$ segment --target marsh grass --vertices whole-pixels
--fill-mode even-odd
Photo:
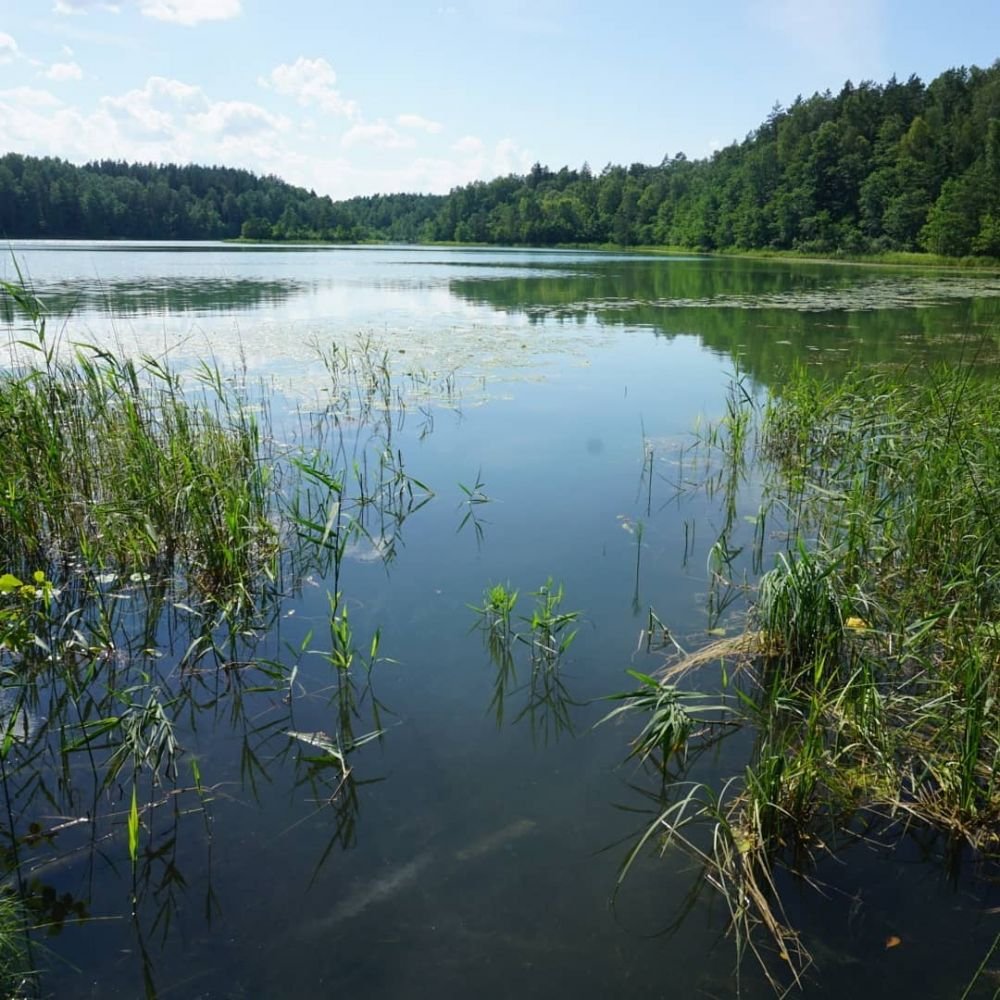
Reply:
[[[702,865],[706,877],[725,899],[738,948],[756,955],[777,989],[799,982],[812,961],[807,948],[784,914],[777,872],[784,869],[808,881],[815,859],[849,838],[860,815],[894,827],[939,829],[978,858],[1000,854],[1000,633],[1000,441],[996,428],[1000,389],[994,380],[965,369],[857,374],[834,384],[799,371],[763,406],[737,389],[730,396],[746,415],[728,412],[722,426],[701,434],[701,443],[717,450],[709,483],[723,503],[725,543],[735,522],[738,495],[749,469],[756,471],[763,499],[753,537],[761,545],[764,519],[785,543],[757,584],[744,632],[693,654],[673,656],[664,676],[618,696],[646,720],[632,750],[645,760],[682,762],[707,734],[694,725],[679,682],[696,683],[697,672],[711,666],[730,720],[740,722],[754,737],[744,770],[715,786],[684,780],[683,769],[671,777],[665,802],[640,842],[682,847]]]
[[[35,339],[19,342],[21,365],[0,375],[0,482],[0,565],[23,575],[41,567],[61,576],[72,568],[95,572],[146,573],[158,578],[174,573],[203,596],[219,602],[245,603],[263,582],[275,579],[279,538],[274,526],[275,464],[267,451],[267,410],[235,390],[218,369],[205,362],[183,379],[158,358],[122,359],[105,350],[81,345],[70,360],[56,355],[47,337],[43,306],[22,289],[4,284],[2,291],[16,300],[34,324]]]
[[[156,995],[148,939],[167,935],[184,900],[183,838],[200,835],[211,858],[212,803],[220,787],[203,779],[197,754],[199,727],[239,755],[239,790],[252,798],[287,757],[298,791],[332,812],[331,837],[316,866],[317,873],[334,847],[353,844],[362,786],[375,779],[355,777],[351,756],[383,735],[383,704],[374,696],[373,667],[384,660],[378,627],[361,642],[339,583],[348,558],[389,564],[402,540],[403,523],[434,496],[407,468],[396,440],[411,407],[426,421],[431,402],[455,403],[452,378],[393,371],[387,353],[369,340],[323,354],[330,382],[323,405],[281,423],[286,443],[278,445],[266,394],[206,362],[178,373],[160,358],[123,359],[95,347],[52,342],[43,307],[25,286],[3,285],[0,295],[28,317],[34,336],[13,345],[12,365],[0,374],[0,853],[0,977],[22,967],[22,953],[7,940],[4,907],[8,896],[20,907],[23,943],[89,919],[88,900],[57,893],[45,873],[77,855],[118,859],[130,878],[131,914],[106,918],[131,920],[147,995]],[[332,583],[327,636],[276,657],[262,655],[259,644],[276,633],[284,599],[316,570]],[[206,906],[209,917],[216,906],[209,883]],[[44,816],[68,817],[52,826]]]

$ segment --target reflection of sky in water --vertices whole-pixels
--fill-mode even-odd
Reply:
[[[358,336],[370,336],[412,367],[439,373],[458,370],[486,378],[501,368],[514,371],[545,361],[542,354],[576,352],[602,336],[598,323],[561,336],[557,325],[543,338],[526,317],[455,297],[448,288],[457,264],[466,267],[466,274],[495,278],[516,270],[531,274],[541,254],[517,253],[500,266],[477,254],[457,254],[453,261],[438,252],[418,254],[388,250],[262,252],[244,250],[163,251],[140,253],[119,249],[85,253],[24,243],[13,247],[23,272],[50,310],[49,327],[60,332],[63,344],[86,341],[121,352],[167,354],[180,366],[210,355],[225,369],[245,365],[251,374],[293,378],[298,392],[322,376],[313,344],[353,343]],[[14,279],[10,263],[2,277]]]

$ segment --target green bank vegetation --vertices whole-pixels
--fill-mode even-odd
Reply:
[[[711,561],[720,579],[731,576],[737,513],[731,499],[750,473],[763,477],[763,500],[749,544],[759,565],[768,536],[786,539],[771,569],[760,578],[744,631],[691,655],[674,655],[662,676],[619,698],[646,720],[634,746],[639,757],[657,762],[665,778],[661,809],[625,863],[626,872],[643,845],[680,846],[694,857],[726,902],[739,949],[754,952],[777,986],[800,978],[811,962],[808,946],[785,916],[780,888],[787,873],[808,880],[818,859],[878,830],[884,842],[911,828],[934,828],[978,859],[995,857],[1000,847],[1000,513],[1000,443],[995,420],[1000,394],[996,381],[969,368],[928,372],[891,371],[852,375],[836,383],[799,370],[764,406],[735,391],[726,417],[706,437],[719,463],[711,478],[730,514]],[[740,727],[753,734],[746,766],[720,783],[704,784],[686,777],[700,750]],[[716,690],[712,705],[704,705],[705,690]]]

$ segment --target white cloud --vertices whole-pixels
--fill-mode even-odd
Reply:
[[[360,145],[369,145],[379,149],[397,149],[410,147],[414,145],[414,140],[410,137],[404,136],[383,121],[369,124],[357,124],[347,131],[341,138],[341,144],[345,149]]]
[[[124,136],[145,140],[170,138],[176,135],[180,126],[176,115],[193,115],[204,111],[208,105],[207,99],[199,87],[187,84],[181,81],[154,76],[149,78],[142,89],[134,89],[120,96],[102,97],[99,103],[99,110],[114,121]]]
[[[187,26],[192,26],[205,21],[226,20],[236,17],[242,12],[241,0],[132,0],[143,15],[159,20]],[[56,0],[54,11],[61,14],[82,14],[92,10],[102,10],[114,13],[120,13],[121,5],[103,0]]]
[[[526,172],[530,167],[534,158],[530,152],[519,147],[513,139],[506,138],[499,141],[496,146],[492,157],[487,168],[491,176],[496,176]]]
[[[209,135],[217,136],[240,137],[253,136],[276,131],[286,131],[290,126],[290,122],[285,118],[274,115],[258,105],[241,101],[221,101],[211,104],[205,112],[192,116],[190,120],[192,125],[200,131]]]
[[[285,145],[291,122],[256,105],[241,101],[212,101],[200,88],[178,81],[153,76],[142,88],[102,98],[90,112],[67,104],[47,91],[25,87],[0,92],[0,131],[6,147],[34,155],[57,155],[76,162],[109,157],[141,162],[215,163],[258,170],[274,170],[273,158]]]
[[[56,0],[54,8],[55,13],[67,15],[83,14],[91,9],[108,11],[112,13],[119,13],[120,8],[117,4],[108,2],[104,0]]]
[[[302,106],[316,106],[332,114],[355,118],[360,115],[356,102],[344,99],[336,87],[336,74],[331,65],[323,58],[311,59],[301,57],[292,64],[283,64],[275,67],[267,78],[258,77],[258,84],[285,96],[292,97]]]
[[[0,32],[0,64],[8,63],[19,55],[19,49],[16,41],[12,36],[4,32]]]
[[[139,0],[139,6],[142,13],[149,17],[186,26],[192,26],[204,21],[217,20],[226,20],[237,17],[241,12],[241,0]]]
[[[0,106],[8,105],[18,105],[25,108],[39,109],[60,107],[63,103],[59,98],[47,91],[25,86],[21,86],[0,91]]]
[[[431,120],[417,114],[399,114],[396,119],[397,124],[401,127],[424,131],[430,134],[440,133],[444,127],[441,123]]]
[[[48,65],[40,68],[38,85],[0,91],[0,135],[3,147],[34,155],[57,155],[76,163],[108,157],[136,162],[216,163],[270,173],[335,197],[398,191],[445,192],[455,186],[529,168],[534,157],[509,138],[490,142],[468,134],[453,145],[426,129],[431,120],[413,113],[365,122],[352,104],[337,93],[332,68],[321,60],[301,60],[268,77],[266,82],[277,105],[276,90],[309,108],[296,109],[290,100],[282,107],[236,99],[237,94],[222,94],[222,100],[186,80],[152,76],[134,88],[111,93],[93,102],[54,81],[47,90],[40,77],[54,68]],[[330,143],[331,107],[343,114],[345,106],[353,108],[354,119],[343,123],[341,140]],[[438,148],[439,154],[417,156],[418,141],[420,151]]]
[[[69,62],[55,63],[44,74],[48,79],[59,82],[82,79],[83,75],[81,67],[74,61]]]
[[[188,84],[175,79],[153,76],[148,79],[144,93],[154,98],[165,97],[178,104],[204,103],[207,99],[199,86]]]
[[[127,140],[148,141],[173,141],[184,134],[200,116],[211,110],[211,104],[200,87],[159,76],[150,76],[142,90],[131,90],[119,97],[102,97],[99,103],[99,112],[114,121],[118,135]]]
[[[530,152],[519,147],[515,141],[509,138],[500,139],[491,152],[480,137],[468,135],[453,143],[451,150],[463,158],[458,163],[459,172],[466,178],[456,183],[465,183],[469,180],[486,179],[509,174],[526,172],[530,167],[534,158]]]
[[[478,155],[482,153],[486,146],[481,139],[475,136],[467,135],[455,142],[451,147],[453,151],[466,155]]]
[[[882,50],[884,35],[884,0],[824,0],[808,5],[798,0],[758,0],[753,8],[757,17],[809,62],[817,73],[834,73],[841,83],[846,76],[853,76],[856,82],[862,78],[877,75],[882,65]]]
[[[100,110],[115,122],[119,130],[127,136],[140,139],[169,138],[174,134],[174,117],[168,112],[154,107],[142,91],[134,90],[119,97],[103,97],[100,102]]]

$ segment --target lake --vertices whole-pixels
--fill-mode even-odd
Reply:
[[[672,651],[645,642],[653,614],[688,652],[737,627],[754,574],[748,538],[736,538],[726,580],[712,573],[711,553],[726,520],[720,497],[695,487],[703,473],[690,451],[696,427],[721,416],[735,377],[758,399],[800,364],[836,377],[872,363],[909,366],[915,377],[934,364],[995,365],[999,276],[823,264],[559,251],[15,242],[0,275],[15,281],[15,264],[46,307],[48,337],[63,351],[85,342],[125,355],[165,357],[183,371],[210,357],[267,410],[280,447],[316,441],[363,476],[395,475],[399,494],[362,512],[334,573],[321,556],[289,564],[269,613],[225,658],[183,659],[197,630],[192,608],[157,604],[142,581],[108,579],[122,631],[113,655],[140,660],[170,701],[180,749],[178,778],[150,794],[137,876],[128,862],[128,789],[94,771],[52,759],[23,776],[6,802],[50,925],[34,934],[43,996],[641,997],[775,995],[751,958],[738,971],[725,908],[683,854],[658,855],[652,839],[616,893],[619,869],[659,807],[659,777],[628,757],[632,721],[595,725],[613,707],[603,697],[634,686],[627,669],[653,673]],[[935,837],[922,832],[889,842],[860,838],[811,870],[816,886],[790,880],[780,888],[817,961],[805,979],[809,995],[954,997],[972,978],[996,936],[997,891]],[[509,663],[492,658],[475,608],[496,583],[519,592],[514,629],[528,636],[537,607],[576,615],[560,635],[574,639],[536,671],[537,645],[514,642]],[[393,395],[367,408],[335,413],[336,390],[317,350],[335,343],[392,371]],[[339,592],[359,655],[349,691],[332,664],[331,599]],[[746,755],[750,734],[739,733],[692,763],[689,779],[719,781]],[[353,730],[350,779],[324,761],[324,739]],[[752,479],[738,494],[734,529],[750,535],[759,500]],[[23,319],[2,302],[11,342],[30,335]],[[989,996],[996,983],[984,976],[973,995]]]

